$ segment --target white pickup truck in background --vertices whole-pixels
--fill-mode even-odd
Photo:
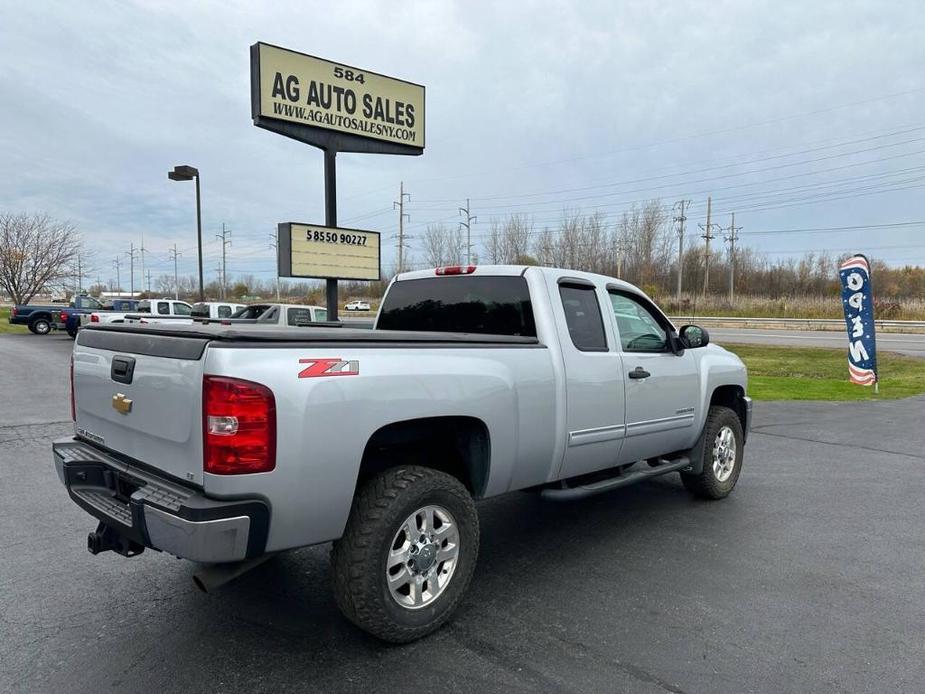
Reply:
[[[88,326],[76,339],[72,369],[75,437],[53,443],[54,467],[73,500],[100,522],[87,540],[91,553],[112,550],[130,557],[151,548],[206,564],[195,573],[199,587],[212,589],[279,551],[332,541],[334,594],[344,614],[363,629],[387,641],[406,642],[436,630],[459,605],[475,569],[480,541],[475,500],[527,489],[549,500],[574,500],[675,472],[694,496],[716,500],[730,494],[739,476],[751,415],[744,364],[733,354],[709,342],[708,332],[696,326],[675,327],[645,294],[621,280],[582,272],[518,266],[468,266],[407,273],[395,277],[382,300],[373,330],[318,327],[301,331],[230,324]]]
[[[80,325],[81,329],[92,324],[155,323],[158,316],[191,316],[192,306],[184,301],[165,299],[140,300],[135,311],[127,312],[107,312],[103,311],[81,316]]]

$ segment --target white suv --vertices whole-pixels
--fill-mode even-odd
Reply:
[[[344,305],[344,309],[347,311],[370,311],[371,307],[369,303],[365,301],[360,301],[352,301]]]

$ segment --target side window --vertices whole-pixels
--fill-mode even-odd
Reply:
[[[231,316],[232,312],[232,307],[227,305],[220,305],[217,309],[217,318],[227,318]]]
[[[170,311],[169,310],[169,304],[166,302],[157,302],[157,313],[160,315],[169,315]]]
[[[607,345],[602,316],[594,287],[581,285],[560,284],[559,290],[568,329],[572,342],[578,350],[589,352],[599,352],[607,351]]]
[[[315,309],[314,315],[315,315],[314,320],[320,322],[327,321],[327,313],[326,309]]]
[[[191,307],[184,303],[174,303],[174,315],[187,316],[191,315]]]
[[[668,337],[666,329],[659,320],[645,305],[632,295],[610,291],[609,293],[620,338],[621,346],[625,352],[659,352],[666,351],[668,347]]]

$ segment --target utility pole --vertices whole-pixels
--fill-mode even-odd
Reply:
[[[470,199],[467,197],[465,208],[461,207],[459,209],[459,214],[465,214],[466,221],[459,223],[466,228],[466,264],[471,265],[471,225],[477,222],[477,216],[471,215],[470,208]]]
[[[77,254],[77,285],[75,295],[80,295],[82,288],[82,272],[81,255],[79,251]]]
[[[713,233],[714,228],[721,229],[718,225],[711,223],[711,197],[708,197],[706,224],[699,227],[705,232],[701,236],[705,241],[705,259],[704,282],[703,295],[706,296],[709,290],[709,277],[711,256],[710,243],[715,237]]]
[[[141,239],[141,246],[139,250],[140,254],[141,268],[142,281],[142,285],[144,286],[146,274],[145,273],[145,253],[147,249],[144,246],[144,236],[142,232]],[[148,286],[146,290],[150,291],[150,286]]]
[[[730,227],[726,230],[730,233],[724,239],[730,244],[729,253],[729,301],[731,305],[734,300],[734,289],[735,267],[736,258],[735,254],[736,250],[736,242],[738,239],[738,232],[742,227],[735,227],[735,213],[731,213],[731,222]]]
[[[175,300],[178,300],[178,291],[179,287],[178,282],[178,271],[177,260],[180,255],[183,255],[177,249],[176,242],[171,250],[169,248],[170,258],[174,264],[174,280],[175,296]]]
[[[133,242],[130,245],[130,250],[127,254],[130,259],[130,297],[134,299],[134,263],[137,252],[138,254],[138,249],[135,248]]]
[[[683,253],[685,222],[687,218],[685,215],[685,208],[690,205],[691,200],[681,200],[675,203],[674,208],[679,210],[678,214],[674,217],[674,221],[678,223],[678,254],[677,293],[677,300],[680,304],[683,287],[683,281],[682,277],[683,273],[684,251]]]
[[[116,271],[117,276],[116,281],[116,286],[120,296],[122,292],[120,275],[121,259],[118,255],[113,261],[113,265]]]
[[[623,238],[617,237],[615,243],[615,252],[617,265],[616,270],[616,277],[621,278],[623,267],[623,263],[625,251],[625,241]]]
[[[409,203],[411,198],[410,193],[405,193],[402,180],[400,187],[400,194],[399,201],[393,202],[393,209],[399,209],[399,215],[398,252],[398,263],[397,274],[404,271],[404,246],[405,242],[404,229],[404,224],[405,220],[410,220],[410,216],[403,211],[406,196]]]
[[[280,288],[279,265],[279,260],[278,256],[279,250],[278,228],[275,231],[269,234],[270,242],[269,247],[275,251],[277,255],[276,286],[276,292],[277,302],[280,302]]]
[[[229,236],[231,236],[231,230],[226,228],[225,222],[222,225],[222,233],[216,236],[217,239],[221,240],[222,244],[221,276],[220,285],[220,298],[225,301],[226,295],[226,283],[227,279],[226,270],[226,249],[231,243]]]
[[[150,268],[148,271],[147,269],[146,282],[146,290],[149,294],[150,293],[151,289],[151,273]]]

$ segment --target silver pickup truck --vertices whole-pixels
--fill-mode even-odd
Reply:
[[[551,500],[574,500],[676,471],[694,496],[715,500],[730,494],[739,476],[751,414],[744,364],[733,354],[711,343],[705,330],[696,326],[675,327],[644,293],[621,280],[581,272],[522,266],[464,266],[401,274],[389,285],[372,330],[321,328],[303,333],[214,325],[92,326],[80,331],[73,354],[72,384],[75,437],[53,443],[54,464],[72,500],[100,521],[87,540],[91,553],[112,550],[129,557],[151,548],[201,563],[194,578],[204,590],[215,587],[279,551],[331,541],[335,598],[346,617],[385,641],[407,642],[437,629],[458,606],[472,577],[480,545],[476,500],[524,489]]]

